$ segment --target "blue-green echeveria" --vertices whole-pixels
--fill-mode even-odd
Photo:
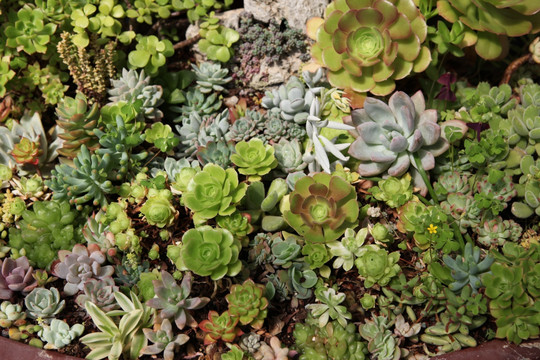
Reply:
[[[387,95],[395,89],[395,80],[403,79],[412,72],[423,72],[432,60],[428,46],[423,46],[427,33],[427,26],[424,18],[412,0],[389,1],[369,0],[362,1],[336,0],[329,3],[325,13],[325,18],[312,20],[308,24],[308,34],[315,42],[311,52],[314,59],[329,70],[328,75],[329,82],[335,87],[349,89],[359,92],[370,92],[376,95]]]
[[[297,233],[305,237],[307,241],[315,243],[324,243],[333,241],[340,237],[348,227],[354,227],[359,215],[359,209],[357,201],[355,188],[342,178],[325,173],[317,173],[311,177],[307,176],[298,180],[295,185],[295,189],[290,195],[290,210],[285,211],[283,216],[289,225],[295,229]]]
[[[356,131],[351,132],[356,139],[349,148],[349,154],[361,161],[357,172],[362,176],[374,176],[384,173],[390,176],[399,177],[409,170],[411,164],[416,169],[415,156],[419,159],[422,168],[427,171],[433,169],[435,165],[435,158],[445,152],[449,146],[448,141],[441,136],[441,128],[437,123],[437,110],[426,110],[423,94],[419,91],[411,97],[403,92],[396,92],[390,98],[388,104],[374,98],[366,98],[364,108],[353,111],[351,115],[350,122],[356,127]],[[415,186],[419,187],[424,196],[427,192],[427,188],[417,171],[411,171]]]
[[[180,252],[180,258],[186,268],[201,276],[210,276],[212,280],[218,280],[226,275],[231,276],[237,275],[241,271],[242,263],[238,258],[241,248],[241,244],[239,240],[234,238],[230,231],[223,229],[215,229],[210,226],[203,226],[186,231],[182,239],[182,244]]]
[[[184,204],[194,212],[193,219],[196,224],[201,223],[218,215],[226,216],[232,214],[236,209],[236,204],[245,196],[247,185],[244,183],[239,184],[238,176],[235,170],[231,168],[224,170],[220,166],[210,163],[205,166],[202,171],[196,174],[190,181],[186,190],[183,195]]]

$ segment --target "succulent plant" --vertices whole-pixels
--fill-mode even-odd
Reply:
[[[396,251],[389,254],[387,250],[376,245],[365,245],[358,251],[355,263],[356,266],[360,275],[365,278],[364,285],[366,288],[370,288],[376,283],[382,286],[387,285],[392,278],[398,274],[401,270],[400,266],[397,263],[400,257],[400,253]]]
[[[80,336],[84,331],[84,326],[81,324],[75,324],[70,327],[66,322],[57,319],[53,319],[49,326],[45,326],[38,334],[42,340],[47,342],[44,348],[47,349],[59,349],[65,346],[70,344],[73,340]]]
[[[483,315],[487,313],[487,298],[477,292],[473,294],[472,286],[466,286],[462,288],[460,293],[456,294],[449,288],[444,288],[444,294],[446,298],[446,308],[445,312],[451,321],[469,326],[480,326],[482,323],[482,318],[484,322],[488,319]]]
[[[247,109],[242,117],[236,119],[225,136],[226,140],[237,142],[244,141],[248,141],[253,138],[257,137],[262,138],[262,133],[265,127],[265,122],[267,118],[262,112]]]
[[[420,339],[425,343],[437,346],[438,353],[445,353],[459,350],[465,347],[474,347],[478,344],[473,337],[469,335],[469,327],[463,324],[455,323],[450,322],[449,318],[445,316],[441,316],[441,321],[427,328],[426,329],[424,334],[420,335]]]
[[[145,217],[147,222],[151,225],[157,226],[161,228],[172,225],[176,214],[178,213],[171,203],[172,198],[172,194],[170,190],[164,189],[163,190],[149,189],[146,202],[143,205],[140,210]]]
[[[308,35],[317,42],[312,46],[311,54],[318,63],[329,69],[328,78],[331,86],[348,89],[358,92],[370,92],[376,95],[387,95],[395,89],[395,80],[399,80],[414,72],[418,73],[424,71],[432,60],[429,49],[423,45],[427,34],[427,27],[424,18],[412,0],[398,3],[380,3],[376,1],[368,1],[360,3],[354,3],[344,0],[339,0],[330,3],[325,11],[325,18],[312,20],[308,25]]]
[[[59,260],[52,264],[51,268],[54,275],[67,281],[64,287],[64,292],[69,295],[73,295],[84,289],[85,282],[90,279],[105,279],[111,277],[114,272],[114,267],[109,265],[101,266],[106,260],[105,255],[98,249],[90,249],[80,244],[76,244],[71,252],[64,250],[59,251]]]
[[[233,54],[232,45],[239,40],[239,33],[235,30],[219,24],[219,19],[214,16],[214,12],[211,12],[200,25],[199,34],[201,38],[198,43],[199,50],[211,60],[217,60],[225,63],[229,61]]]
[[[229,130],[230,125],[229,120],[229,113],[227,109],[221,113],[201,117],[197,112],[193,112],[182,120],[182,125],[177,125],[176,129],[180,136],[180,143],[181,155],[193,158],[196,154],[198,148],[207,146],[208,142],[217,142],[221,140],[225,140],[225,136]]]
[[[169,39],[161,39],[154,35],[145,36],[139,33],[135,37],[136,42],[137,40],[136,49],[130,52],[127,58],[130,68],[142,68],[151,76],[157,76],[160,67],[164,66],[166,62],[166,58],[172,56],[174,53],[173,45]]]
[[[396,92],[390,98],[388,105],[381,101],[373,98],[366,98],[364,108],[352,112],[351,121],[356,127],[356,132],[352,132],[356,139],[349,148],[349,154],[355,158],[362,161],[357,170],[361,176],[372,176],[384,173],[397,177],[403,175],[409,168],[411,164],[415,168],[420,165],[425,172],[435,167],[435,158],[445,152],[449,146],[447,140],[440,136],[441,130],[437,122],[437,114],[435,110],[425,110],[425,101],[422,93],[418,92],[411,97],[402,92]],[[422,189],[421,193],[425,195],[428,189],[416,169],[411,172],[415,186]],[[419,161],[421,165],[416,164],[416,157]]]
[[[275,154],[274,154],[278,162],[278,168],[285,173],[291,173],[295,172],[302,171],[306,168],[307,164],[303,161],[302,152],[302,148],[299,139],[286,140],[288,139],[281,139],[279,142],[274,144]]]
[[[280,238],[275,238],[272,242],[271,246],[272,260],[272,264],[276,266],[281,266],[286,269],[292,265],[292,261],[296,259],[300,253],[301,247],[294,236],[291,236],[282,241]]]
[[[30,55],[36,52],[45,54],[47,50],[47,46],[51,41],[51,37],[56,31],[57,25],[52,22],[46,22],[45,14],[41,9],[33,8],[28,4],[24,6],[19,9],[16,15],[16,20],[5,28],[6,42],[7,47],[16,48],[24,51]]]
[[[267,91],[262,100],[262,106],[270,111],[275,111],[272,109],[279,109],[282,119],[286,121],[293,121],[299,124],[304,124],[307,119],[311,105],[321,91],[321,87],[316,86],[323,76],[322,70],[318,70],[315,74],[311,74],[307,71],[303,72],[304,79],[307,80],[305,84],[296,77],[292,76],[285,85],[281,85],[278,89],[271,92]]]
[[[230,157],[234,152],[234,144],[231,142],[225,142],[224,140],[220,140],[216,142],[211,141],[207,143],[205,147],[199,147],[197,150],[197,158],[202,165],[205,165],[209,163],[213,163],[225,169],[231,165]]]
[[[219,98],[217,93],[212,93],[209,95],[203,93],[197,88],[191,88],[186,94],[186,100],[182,107],[175,106],[171,107],[171,110],[180,114],[180,117],[175,119],[174,122],[181,122],[185,123],[185,119],[195,113],[201,117],[218,113],[221,107],[222,102]]]
[[[468,31],[475,30],[466,45],[475,45],[476,52],[485,59],[491,60],[499,57],[503,52],[504,46],[507,42],[506,36],[513,37],[531,33],[536,33],[540,31],[540,15],[538,14],[540,7],[536,4],[525,1],[504,2],[500,0],[490,1],[480,0],[473,3],[463,3],[453,0],[445,0],[437,3],[437,8],[440,15],[448,21],[452,23],[459,21],[466,25]]]
[[[250,324],[254,329],[260,329],[262,326],[267,314],[268,300],[264,295],[265,285],[255,284],[250,278],[242,284],[236,284],[232,286],[230,292],[226,297],[226,299],[229,305],[229,312],[231,317],[238,318],[239,323],[242,325]]]
[[[478,233],[477,241],[485,247],[503,246],[508,241],[516,241],[520,238],[522,231],[522,227],[513,220],[503,220],[500,216],[498,217],[484,221],[482,226],[474,229]]]
[[[316,285],[318,278],[317,274],[312,270],[305,263],[293,262],[291,266],[286,270],[280,270],[276,276],[268,276],[269,281],[270,280],[277,290],[280,298],[285,299],[289,299],[292,293],[297,299],[309,299],[312,295],[312,288]]]
[[[25,175],[36,172],[36,166],[45,174],[49,173],[51,162],[58,156],[57,149],[60,147],[62,140],[56,137],[56,133],[53,134],[53,142],[49,144],[47,140],[47,134],[44,129],[39,112],[31,113],[26,111],[18,122],[13,122],[11,129],[0,125],[0,164],[6,165],[13,169],[17,169],[19,175]],[[26,143],[29,141],[28,145],[35,144],[40,145],[32,164],[28,163],[18,163],[12,154],[16,147],[24,138]]]
[[[185,159],[176,160],[171,157],[167,157],[163,162],[163,164],[159,163],[158,167],[151,169],[151,175],[156,177],[162,169],[165,170],[168,180],[171,184],[171,191],[176,194],[185,191],[190,180],[196,173],[201,171],[199,162],[195,160],[191,162]]]
[[[389,324],[384,316],[378,316],[369,321],[369,319],[363,324],[359,325],[359,332],[362,337],[368,341],[367,350],[378,359],[399,359],[401,356],[401,352],[399,348],[399,344],[396,340],[395,335],[388,328],[393,324]]]
[[[155,355],[163,352],[164,360],[173,360],[176,349],[189,341],[189,336],[183,334],[173,335],[172,328],[170,321],[165,318],[162,322],[159,330],[155,331],[145,328],[143,331],[146,338],[154,344],[146,346],[141,349],[141,354],[148,355]]]
[[[487,255],[480,261],[481,252],[480,248],[474,246],[470,243],[466,243],[463,256],[459,255],[454,259],[447,255],[446,254],[443,258],[444,263],[452,270],[452,276],[455,281],[448,286],[454,292],[460,291],[465,285],[470,285],[475,294],[482,285],[482,274],[488,272],[495,259]]]
[[[42,318],[44,322],[48,322],[60,312],[62,311],[65,305],[65,301],[61,299],[59,291],[53,287],[50,289],[40,288],[36,288],[29,293],[25,298],[24,302],[27,309],[28,316],[34,319]]]
[[[214,280],[219,279],[226,275],[230,276],[234,276],[239,273],[242,267],[242,263],[238,258],[241,248],[241,244],[239,240],[234,238],[232,234],[227,230],[218,228],[216,229],[206,225],[194,229],[190,229],[183,235],[180,253],[183,265],[188,269],[201,276],[209,276]]]
[[[263,174],[264,175],[270,172],[273,168],[277,166],[277,161],[274,155],[274,148],[269,145],[264,145],[262,140],[254,138],[247,142],[244,141],[237,143],[235,147],[236,153],[231,155],[231,160],[238,168],[239,173],[246,175],[253,180],[259,180]]]
[[[235,237],[241,240],[246,239],[248,234],[252,232],[254,228],[252,226],[250,217],[237,211],[232,214],[227,216],[217,216],[216,220],[219,227],[225,229],[229,230]]]
[[[0,274],[0,299],[6,300],[11,298],[15,292],[22,292],[25,294],[33,290],[37,286],[37,282],[32,275],[33,273],[33,269],[30,265],[28,259],[24,256],[23,256],[15,260],[11,258],[7,258],[0,262],[1,269]]]
[[[197,323],[190,313],[190,310],[196,310],[205,306],[210,300],[209,298],[201,297],[188,298],[191,292],[192,278],[191,273],[186,273],[183,278],[180,286],[178,286],[172,275],[165,271],[161,271],[161,280],[153,280],[154,289],[156,296],[148,301],[147,306],[160,310],[158,317],[165,321],[173,317],[177,327],[181,330],[187,325],[191,327],[196,327]]]
[[[93,130],[98,127],[99,112],[99,108],[97,103],[90,105],[84,93],[78,92],[75,98],[68,97],[64,97],[63,101],[57,106],[56,111],[58,118],[56,122],[63,132],[59,133],[58,137],[63,140],[62,147],[58,149],[58,153],[62,156],[70,158],[75,158],[83,143],[91,152],[99,147],[98,139]]]
[[[114,293],[120,289],[115,285],[114,280],[110,277],[105,277],[101,279],[97,279],[91,278],[85,281],[83,287],[83,294],[78,295],[75,302],[80,306],[84,308],[86,302],[89,301],[91,302],[104,311],[110,311],[116,309],[117,307],[116,299],[114,297]]]
[[[331,256],[325,244],[317,243],[306,243],[302,248],[302,253],[304,256],[304,261],[308,264],[311,269],[318,269],[324,266],[331,258]]]
[[[47,268],[57,255],[57,251],[70,249],[75,244],[81,241],[82,235],[78,224],[76,211],[72,209],[67,202],[43,201],[35,201],[31,210],[25,210],[23,214],[23,219],[19,223],[19,229],[14,228],[10,228],[10,238],[9,243],[11,247],[18,250],[25,249],[28,259],[38,267],[43,269]]]
[[[199,328],[205,332],[206,334],[204,338],[204,344],[207,345],[214,343],[220,340],[227,342],[233,342],[237,336],[241,335],[242,331],[237,326],[239,318],[231,316],[230,311],[224,311],[221,315],[215,311],[210,311],[208,315],[208,320],[204,320],[199,324]]]
[[[337,269],[341,267],[346,271],[349,271],[354,266],[354,262],[365,240],[368,233],[368,228],[363,228],[356,232],[351,228],[347,228],[341,241],[334,241],[326,243],[332,256],[336,258],[333,263],[333,268]]]
[[[439,195],[439,200],[443,200],[446,199],[447,195],[451,193],[458,193],[465,194],[469,193],[470,187],[468,183],[468,179],[467,175],[455,171],[453,172],[445,172],[438,177],[437,182],[435,182],[433,186],[436,194]]]
[[[135,70],[122,69],[122,76],[117,80],[111,80],[112,89],[109,90],[109,105],[120,102],[133,103],[137,101],[141,101],[141,117],[149,119],[158,119],[163,117],[163,113],[157,107],[164,102],[161,98],[163,93],[161,86],[157,85],[150,85],[150,76],[145,76],[145,71],[141,69],[140,74]]]
[[[115,247],[115,243],[114,234],[110,230],[109,225],[103,224],[102,219],[105,219],[105,212],[100,210],[88,218],[82,229],[82,233],[84,238],[88,244],[95,244],[99,246],[102,250],[107,252],[107,254],[112,256],[116,254]]]
[[[310,304],[306,306],[306,309],[311,310],[311,313],[314,318],[318,319],[318,324],[320,328],[325,327],[330,319],[335,320],[343,327],[347,328],[347,321],[353,317],[344,305],[340,305],[345,299],[345,293],[339,293],[333,288],[320,287],[315,290],[315,294],[317,298],[321,303],[319,304]]]
[[[179,144],[180,139],[172,133],[172,128],[168,125],[164,125],[158,122],[153,124],[151,128],[147,129],[145,132],[145,140],[150,143],[154,144],[159,150],[166,153],[170,151]]]
[[[106,155],[110,155],[112,164],[114,164],[108,177],[112,180],[118,180],[123,179],[130,170],[135,170],[139,167],[141,162],[147,157],[148,153],[144,151],[134,154],[133,149],[142,143],[145,139],[145,135],[138,132],[136,128],[128,128],[122,116],[116,116],[116,122],[106,124],[106,132],[96,128],[94,132],[98,137],[101,148],[96,150],[96,154],[104,158]]]
[[[369,191],[374,197],[376,199],[380,201],[384,201],[387,205],[393,208],[398,208],[413,198],[411,183],[411,177],[409,174],[405,174],[401,179],[391,176],[384,180],[380,180],[377,186],[369,189]]]
[[[37,165],[39,162],[39,157],[41,154],[41,150],[39,146],[39,141],[33,142],[28,139],[23,137],[20,142],[14,145],[11,155],[18,164],[23,164]]]
[[[331,321],[321,329],[316,322],[308,316],[308,319],[305,324],[297,323],[293,333],[295,340],[295,346],[301,354],[299,360],[323,360],[328,359],[343,360],[347,359],[354,360],[363,360],[367,358],[367,350],[366,345],[362,340],[354,324],[350,323],[344,328],[336,321]]]
[[[121,357],[125,359],[135,360],[139,358],[141,350],[147,345],[147,338],[145,337],[142,329],[152,326],[154,318],[153,313],[153,309],[147,307],[140,302],[136,294],[130,291],[129,297],[119,292],[115,292],[114,296],[118,304],[121,306],[122,310],[114,311],[106,313],[101,310],[94,304],[90,302],[86,302],[85,307],[92,320],[100,332],[96,332],[86,335],[80,339],[82,343],[88,346],[92,350],[86,357],[98,360],[106,358],[113,360],[119,360]],[[122,316],[119,322],[115,321],[117,316]]]
[[[13,194],[16,195],[23,200],[29,199],[30,198],[34,200],[44,197],[47,188],[44,184],[43,178],[37,174],[35,174],[30,177],[23,176],[19,179],[13,178],[11,182],[13,189]]]
[[[52,178],[45,183],[54,193],[54,199],[61,201],[67,200],[76,206],[78,210],[82,210],[82,204],[91,201],[95,205],[105,206],[107,203],[106,194],[112,193],[114,189],[112,184],[108,177],[114,166],[116,165],[109,153],[102,156],[95,154],[91,154],[84,144],[82,145],[80,151],[74,161],[75,168],[65,164],[57,165],[55,170],[52,171]]]
[[[198,87],[201,92],[207,94],[213,92],[226,92],[224,85],[228,84],[232,79],[232,77],[227,77],[228,73],[228,69],[222,68],[220,63],[204,62],[198,66],[192,63],[192,67],[195,74]]]
[[[310,177],[306,176],[296,182],[295,189],[290,195],[290,210],[285,211],[283,215],[287,223],[310,242],[317,243],[322,243],[334,241],[342,235],[346,229],[355,225],[359,212],[355,189],[342,178],[325,173],[319,173]]]
[[[236,204],[245,196],[247,185],[244,183],[239,184],[238,180],[238,176],[235,170],[231,168],[225,170],[214,164],[207,164],[202,171],[193,176],[186,190],[183,194],[183,198],[184,204],[194,212],[193,218],[195,223],[201,223],[218,215],[226,216],[232,214],[236,209]]]
[[[480,224],[482,209],[479,208],[472,195],[468,194],[452,193],[447,196],[447,201],[441,202],[440,207],[445,213],[452,216],[456,221],[462,234],[466,233],[468,227],[476,227]]]
[[[13,325],[17,326],[25,324],[26,312],[22,311],[22,307],[17,304],[13,304],[8,301],[3,301],[0,305],[0,328],[9,328]]]

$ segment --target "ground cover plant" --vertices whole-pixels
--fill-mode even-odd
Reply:
[[[540,336],[540,41],[540,5],[534,1],[332,0],[320,18],[309,18],[304,29],[295,29],[279,18],[267,25],[242,12],[236,26],[222,20],[227,10],[242,8],[242,0],[33,1],[1,0],[0,7],[0,326],[4,337],[86,359],[218,359],[231,360],[422,359],[478,345],[497,338],[518,344]],[[301,71],[289,74],[282,84],[260,90],[250,85],[273,74],[261,73],[294,59],[303,61]],[[196,25],[199,33],[186,39],[188,25]]]

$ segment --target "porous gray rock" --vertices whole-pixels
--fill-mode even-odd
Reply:
[[[290,26],[295,28],[305,30],[306,21],[312,17],[322,17],[325,9],[331,0],[244,0],[244,9],[254,15],[255,19],[268,23],[272,19],[278,20],[285,18]]]

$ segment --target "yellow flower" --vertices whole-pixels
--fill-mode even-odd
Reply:
[[[430,224],[428,228],[427,229],[430,234],[436,234],[437,232],[437,228],[439,227],[432,225],[434,224]]]

